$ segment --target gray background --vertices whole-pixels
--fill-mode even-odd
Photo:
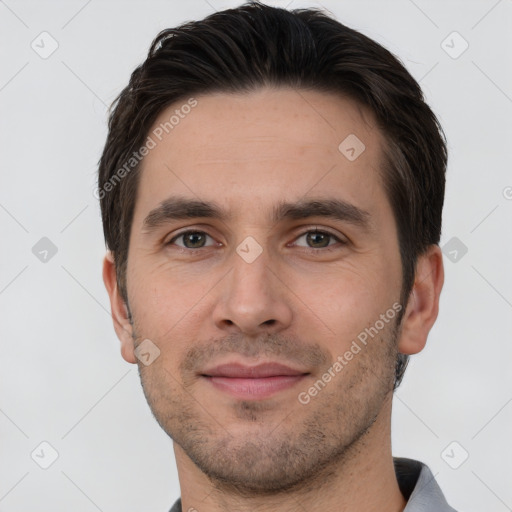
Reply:
[[[138,2],[103,0],[42,1],[0,0],[0,139],[2,143],[0,203],[0,309],[1,313],[0,392],[0,511],[167,511],[180,493],[171,442],[153,419],[141,391],[136,367],[123,362],[110,317],[108,298],[101,280],[101,263],[104,252],[98,202],[93,196],[97,163],[106,135],[106,108],[127,82],[132,69],[144,59],[150,43],[158,31],[239,3],[234,1]],[[462,511],[512,511],[512,371],[512,269],[512,174],[510,169],[512,96],[512,1],[336,1],[310,2],[284,0],[267,3],[290,8],[324,5],[341,21],[371,36],[399,56],[423,87],[427,99],[441,120],[448,138],[450,155],[442,242],[445,252],[446,280],[441,299],[441,312],[424,351],[412,359],[403,384],[395,394],[393,420],[393,454],[420,459],[429,465],[452,505]],[[58,250],[52,251],[45,236]],[[54,44],[59,48],[47,57]]]

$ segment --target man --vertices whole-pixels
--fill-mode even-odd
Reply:
[[[124,360],[138,364],[144,394],[157,421],[174,442],[182,496],[171,512],[356,510],[361,511],[452,511],[427,467],[418,461],[392,458],[390,424],[393,391],[401,381],[409,355],[421,352],[436,318],[444,273],[439,243],[447,157],[444,136],[417,83],[392,54],[368,38],[315,10],[286,11],[252,2],[158,34],[146,61],[133,72],[128,86],[121,92],[110,118],[108,138],[100,162],[98,191],[107,246],[103,275]]]

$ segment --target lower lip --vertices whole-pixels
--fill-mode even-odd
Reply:
[[[204,376],[215,388],[228,393],[237,398],[254,400],[267,398],[276,393],[290,388],[294,386],[303,379],[307,375],[302,374],[298,375],[275,376],[260,378],[238,378],[220,377]]]

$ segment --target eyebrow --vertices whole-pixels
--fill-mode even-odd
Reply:
[[[365,231],[373,231],[370,213],[346,201],[335,198],[318,198],[320,199],[301,200],[294,202],[282,202],[274,207],[271,219],[274,224],[287,220],[297,220],[312,217],[322,217],[349,223]],[[171,196],[163,201],[146,216],[143,222],[143,231],[149,233],[168,223],[173,220],[204,218],[215,219],[225,222],[233,217],[218,204],[214,202],[192,199],[180,196]]]

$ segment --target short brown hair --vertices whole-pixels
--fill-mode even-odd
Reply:
[[[247,92],[265,86],[283,86],[337,93],[351,98],[372,110],[386,141],[385,156],[382,171],[384,185],[397,225],[403,275],[400,320],[413,285],[417,258],[432,244],[438,244],[440,239],[447,159],[446,141],[438,120],[425,101],[419,85],[395,56],[373,40],[333,19],[318,9],[299,9],[288,11],[251,1],[237,8],[215,13],[204,19],[161,31],[152,43],[146,60],[133,71],[129,83],[114,101],[109,119],[109,132],[99,164],[99,194],[105,240],[115,259],[118,285],[123,298],[127,303],[126,268],[131,226],[139,177],[139,162],[127,169],[126,164],[142,145],[157,116],[169,105],[194,95],[218,92]],[[399,385],[409,356],[398,354],[395,387]]]

